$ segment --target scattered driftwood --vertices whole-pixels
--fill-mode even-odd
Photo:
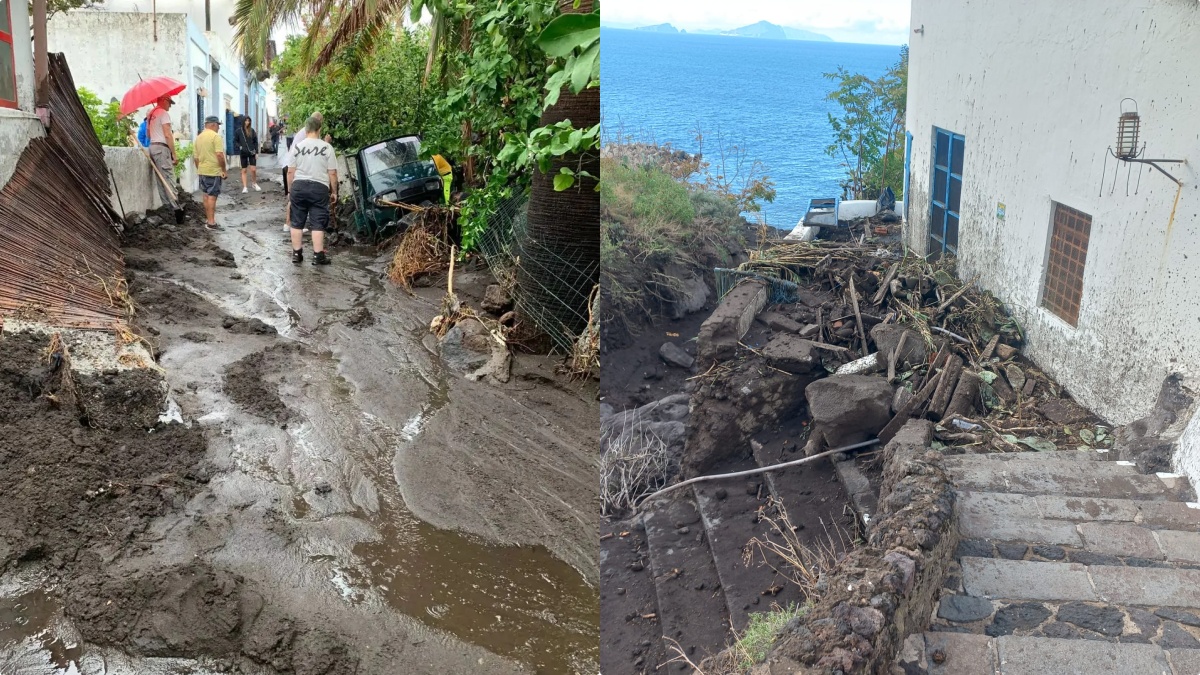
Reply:
[[[954,354],[948,354],[944,369],[946,374],[941,378],[939,385],[932,396],[926,415],[929,419],[936,420],[942,419],[962,373],[963,363],[962,359]]]

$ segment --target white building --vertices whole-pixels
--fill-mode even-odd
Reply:
[[[28,0],[11,0],[0,4],[0,188],[7,183],[16,167],[18,158],[31,139],[44,136],[44,127],[35,113],[34,87],[34,65],[31,43],[28,38],[18,39],[14,36],[30,36],[30,21]]]
[[[200,131],[206,116],[215,114],[228,122],[228,115],[248,115],[262,136],[268,124],[267,88],[243,67],[241,59],[231,46],[232,28],[227,21],[211,24],[224,30],[203,30],[203,3],[174,2],[178,11],[169,11],[169,2],[158,3],[158,12],[139,11],[139,3],[118,1],[105,3],[94,9],[76,10],[54,16],[49,22],[49,50],[64,52],[72,64],[76,83],[93,91],[103,100],[119,99],[138,79],[164,75],[172,77],[188,85],[188,89],[177,97],[172,115],[179,138],[191,139]],[[197,24],[194,11],[184,11],[190,4],[201,7],[201,23]],[[231,146],[232,124],[226,124]],[[127,7],[130,11],[115,11]]]
[[[907,126],[911,135],[906,244],[918,253],[957,252],[960,276],[994,292],[1016,316],[1027,334],[1026,353],[1087,406],[1119,425],[1148,414],[1165,375],[1177,371],[1194,390],[1200,371],[1200,247],[1200,73],[1200,4],[1193,2],[1058,1],[1016,0],[1004,3],[913,0]],[[1145,158],[1186,159],[1189,164],[1161,164],[1182,186],[1146,164],[1119,162],[1108,150],[1116,145],[1119,116],[1137,106]],[[1184,436],[1175,463],[1200,485],[1200,418]]]

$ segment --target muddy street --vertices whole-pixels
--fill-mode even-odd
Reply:
[[[156,341],[178,419],[203,433],[211,475],[205,487],[181,507],[152,521],[134,551],[122,550],[86,595],[93,605],[118,602],[134,615],[155,612],[173,623],[148,632],[170,636],[165,646],[112,620],[85,612],[71,625],[47,630],[48,621],[65,622],[56,604],[63,589],[43,592],[36,577],[4,590],[14,603],[0,607],[0,630],[33,645],[24,656],[66,668],[102,651],[109,664],[94,672],[148,672],[166,657],[193,656],[192,669],[242,667],[244,672],[596,672],[599,657],[597,592],[595,391],[555,376],[553,360],[518,357],[509,383],[470,382],[443,365],[428,327],[444,288],[411,297],[380,276],[388,260],[365,249],[334,248],[329,267],[291,264],[283,228],[283,192],[270,158],[263,157],[263,193],[238,194],[232,175],[217,211],[223,230],[137,240],[126,248],[132,296],[141,307],[139,321]],[[207,603],[231,591],[240,599],[227,620],[236,627],[216,641],[204,636],[207,620],[186,621],[196,593]],[[74,648],[64,655],[46,646],[75,631],[106,649]],[[74,619],[72,587],[66,584],[67,616]],[[200,226],[193,218],[179,230]]]

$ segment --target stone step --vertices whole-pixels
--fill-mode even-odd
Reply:
[[[744,630],[748,623],[750,613],[768,611],[773,603],[785,607],[790,603],[802,604],[803,600],[798,587],[772,568],[787,569],[783,561],[775,555],[769,555],[770,564],[764,564],[762,553],[753,548],[749,565],[743,558],[748,542],[755,537],[762,539],[769,534],[769,525],[755,516],[757,510],[766,506],[770,495],[770,488],[762,474],[748,478],[703,482],[694,485],[694,492],[725,597],[733,627],[737,630]],[[714,473],[734,472],[757,467],[753,459],[746,458],[723,466]]]
[[[982,635],[928,632],[924,634],[924,665],[930,675],[1193,675],[1200,673],[1200,650],[1180,649],[1165,649],[1151,644],[1124,644],[1079,640],[1012,636],[992,638]]]
[[[1155,561],[1200,563],[1200,510],[1182,502],[1143,502],[1135,500],[1102,500],[966,491],[959,493],[958,508],[960,536],[966,539],[1058,545],[1111,556],[1131,557]],[[1173,525],[1188,528],[1184,530],[1169,529]]]
[[[602,645],[600,671],[612,675],[634,675],[666,661],[663,651],[656,595],[644,530],[634,521],[602,522],[600,549],[600,632]]]
[[[1145,501],[1195,501],[1194,495],[1185,478],[1174,474],[1142,475],[1128,462],[1083,462],[1072,459],[1055,459],[1053,453],[992,453],[949,457],[944,458],[944,465],[959,489],[971,491],[1117,499],[1133,499]]]
[[[997,599],[1023,600],[1107,602],[1135,606],[1165,606],[1200,609],[1200,569],[1153,568],[1050,562],[964,557],[960,561],[963,588],[967,595]]]
[[[725,644],[729,628],[729,614],[698,510],[693,500],[686,493],[669,500],[658,501],[643,517],[658,607],[658,617],[663,637],[675,641],[697,662],[707,654],[719,651]]]

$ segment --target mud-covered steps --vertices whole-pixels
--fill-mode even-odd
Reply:
[[[909,638],[901,662],[907,672],[1023,675],[1069,673],[1114,673],[1141,675],[1200,673],[1200,509],[1186,480],[1174,474],[1140,475],[1130,463],[1080,460],[1084,454],[1023,453],[950,457],[943,460],[958,489],[957,513],[961,539],[956,555],[959,562],[945,584],[929,632]]]

